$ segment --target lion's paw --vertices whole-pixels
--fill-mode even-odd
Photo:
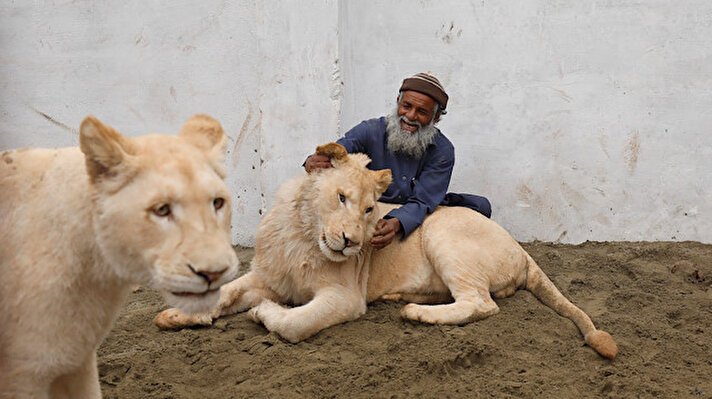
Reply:
[[[267,327],[281,320],[284,316],[284,308],[271,300],[265,299],[259,304],[249,310],[248,315],[254,322],[263,324]]]
[[[247,313],[248,317],[254,322],[256,323],[261,324],[262,322],[259,316],[259,305],[250,309]]]
[[[186,325],[186,316],[179,310],[175,308],[170,308],[160,313],[155,317],[153,321],[155,325],[162,329],[173,329],[181,327]]]
[[[209,314],[195,315],[187,315],[176,308],[170,308],[158,314],[153,321],[155,325],[162,329],[178,329],[193,325],[212,325],[212,318]]]
[[[402,295],[397,293],[395,294],[385,294],[380,297],[381,300],[386,301],[393,301],[397,302],[402,300]]]
[[[401,311],[401,317],[417,321],[429,323],[429,321],[422,319],[424,318],[423,311],[423,306],[417,304],[411,303],[404,306]]]

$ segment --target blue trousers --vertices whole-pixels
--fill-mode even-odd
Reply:
[[[470,194],[452,193],[447,193],[440,205],[445,206],[463,206],[474,210],[489,218],[491,217],[491,205],[488,199],[484,197]]]

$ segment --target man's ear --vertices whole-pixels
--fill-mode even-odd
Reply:
[[[227,137],[218,121],[210,116],[203,114],[197,114],[188,119],[179,132],[178,136],[187,141],[194,146],[204,151],[212,163],[216,171],[223,177],[227,174],[224,168],[225,151],[227,146]]]
[[[83,120],[80,127],[80,138],[79,142],[81,151],[85,154],[85,160],[88,173],[92,182],[101,176],[112,172],[117,166],[123,162],[134,152],[132,144],[129,139],[123,136],[110,127],[102,123],[96,118],[90,115]]]
[[[392,181],[392,174],[390,169],[382,169],[384,170],[373,171],[377,186],[378,196],[382,195],[388,188]]]

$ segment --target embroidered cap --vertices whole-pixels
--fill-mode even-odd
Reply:
[[[428,73],[419,73],[408,78],[404,79],[402,84],[399,90],[400,92],[409,90],[418,92],[429,96],[435,100],[440,106],[441,110],[445,110],[449,98],[438,79],[434,76]]]

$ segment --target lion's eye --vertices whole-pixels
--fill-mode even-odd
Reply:
[[[213,205],[216,211],[217,210],[221,209],[224,205],[225,203],[225,199],[223,198],[218,198],[220,197],[213,199]]]
[[[153,213],[157,216],[162,217],[166,217],[171,215],[171,209],[170,205],[166,204],[161,205],[153,208]]]
[[[346,199],[344,195],[340,193],[339,192],[338,197],[340,202],[344,203]]]
[[[373,211],[373,207],[368,207],[367,209],[366,207],[365,213],[368,214],[372,212]]]

